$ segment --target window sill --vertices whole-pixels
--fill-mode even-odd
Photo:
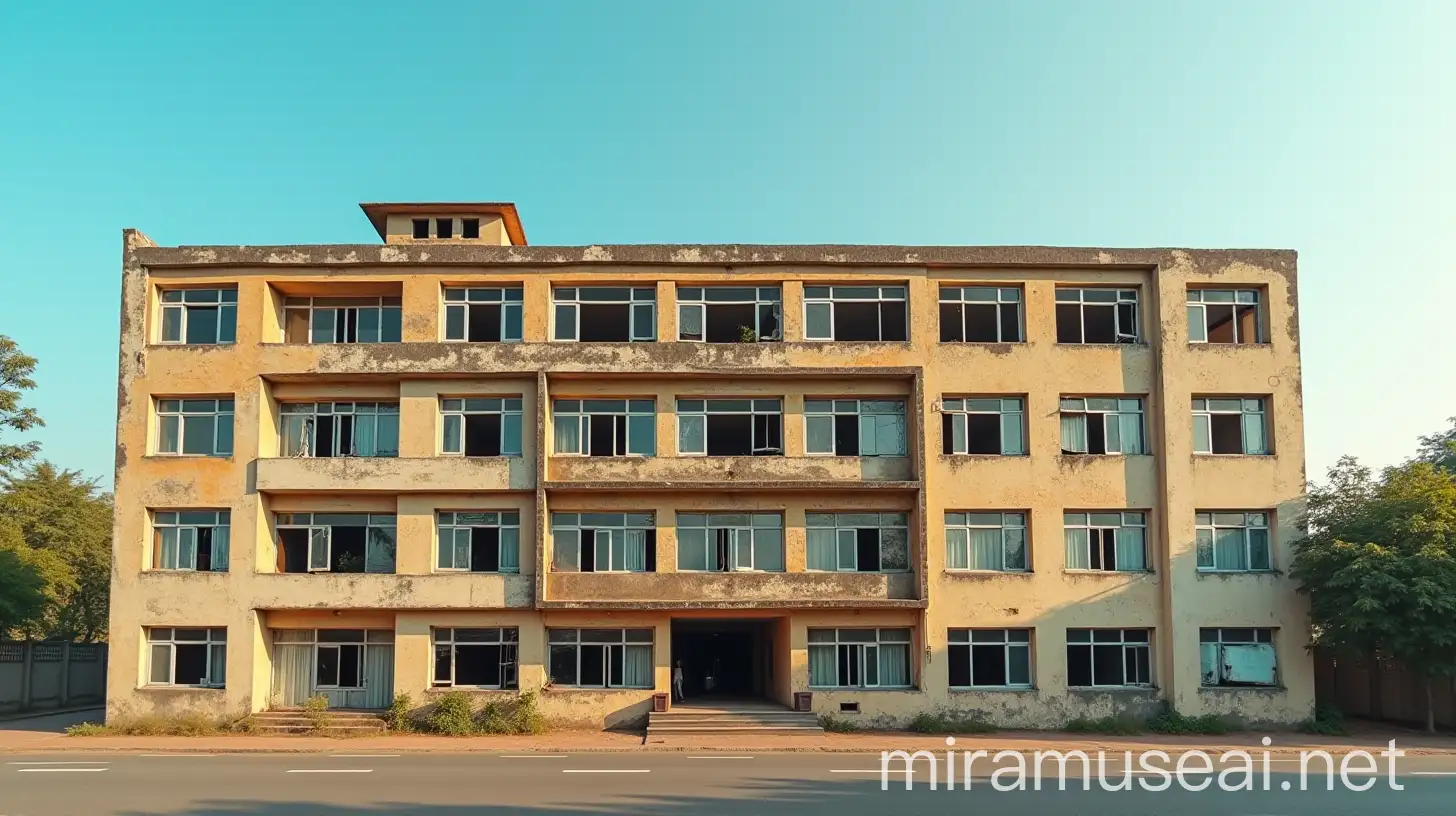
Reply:
[[[1272,349],[1275,345],[1270,342],[1244,343],[1224,343],[1204,341],[1194,341],[1190,340],[1187,345],[1192,348],[1213,348],[1217,349],[1228,348],[1251,348]]]
[[[1113,348],[1136,347],[1146,348],[1150,345],[1145,341],[1139,340],[1134,342],[1090,343],[1071,343],[1057,342],[1055,345],[1060,348]]]
[[[510,572],[502,571],[480,571],[461,569],[446,569],[437,567],[430,575],[475,575],[488,576],[492,575],[505,576],[518,576],[522,574],[519,570]]]
[[[1088,453],[1069,453],[1064,451],[1057,454],[1058,458],[1063,460],[1084,461],[1095,459],[1126,459],[1136,457],[1151,457],[1152,453],[1141,453],[1137,454],[1117,453],[1100,454]]]
[[[152,348],[235,348],[239,345],[235,342],[200,343],[165,342],[148,343],[148,346]]]
[[[985,693],[1000,694],[1033,694],[1038,692],[1037,688],[1033,686],[1027,687],[1018,687],[1003,686],[999,687],[950,687],[949,691],[953,694]]]
[[[943,346],[975,346],[979,347],[998,346],[1026,346],[1030,344],[1026,341],[969,341],[939,340],[937,344]]]
[[[1271,459],[1275,457],[1274,453],[1255,454],[1235,453],[1226,453],[1194,452],[1192,455],[1195,460],[1202,459]]]
[[[908,454],[887,454],[883,455],[875,454],[844,454],[822,453],[806,452],[803,458],[827,458],[850,459],[903,459],[908,458]]]
[[[141,571],[143,575],[155,574],[166,575],[190,575],[213,576],[224,576],[229,574],[229,570],[206,570],[149,568]]]
[[[985,578],[1006,576],[1015,577],[1032,577],[1035,573],[1030,570],[987,570],[953,569],[943,569],[943,575],[964,578]]]
[[[1226,693],[1249,693],[1253,692],[1274,693],[1283,693],[1289,691],[1285,686],[1277,685],[1255,685],[1205,686],[1201,685],[1198,689],[1199,693],[1209,693],[1213,694]]]
[[[1242,576],[1274,576],[1282,574],[1280,571],[1272,569],[1252,570],[1226,570],[1204,569],[1196,569],[1196,574],[1200,577],[1219,577]]]
[[[1064,569],[1062,574],[1077,576],[1134,576],[1138,575],[1147,576],[1151,576],[1156,574],[1153,570],[1118,570]]]
[[[1119,694],[1155,696],[1160,691],[1157,687],[1149,686],[1093,686],[1091,687],[1068,687],[1068,694],[1084,694],[1088,695],[1099,694]]]
[[[164,461],[171,460],[205,460],[212,459],[226,461],[232,461],[236,454],[220,455],[196,454],[171,454],[151,453],[143,456],[144,460]]]
[[[454,692],[504,694],[519,694],[519,688],[510,688],[475,686],[431,686],[424,691],[425,695],[440,695]]]
[[[945,460],[984,460],[1007,459],[1025,459],[1029,458],[1029,454],[1025,453],[1016,453],[1012,454],[1004,453],[945,453],[941,452],[940,457]]]
[[[863,693],[894,692],[901,693],[910,692],[920,694],[922,690],[912,686],[896,687],[833,687],[809,686],[808,691],[816,693]]]
[[[630,693],[655,692],[657,687],[605,687],[549,685],[542,687],[544,693]]]
[[[160,692],[164,693],[171,692],[175,693],[180,692],[223,692],[227,689],[223,686],[190,686],[176,685],[146,684],[137,687],[137,691],[148,692]]]

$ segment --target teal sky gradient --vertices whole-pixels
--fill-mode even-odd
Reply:
[[[350,3],[0,3],[0,329],[40,359],[39,390],[26,399],[45,416],[44,456],[109,482],[112,468],[121,227],[138,227],[164,245],[376,242],[356,203],[365,200],[515,200],[532,244],[675,242],[1018,244],[1296,248],[1300,252],[1306,433],[1311,476],[1348,451],[1379,465],[1397,461],[1456,412],[1456,372],[1451,343],[1456,287],[1456,2],[811,2],[804,0],[713,2]]]

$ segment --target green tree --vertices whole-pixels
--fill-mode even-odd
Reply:
[[[100,491],[95,481],[85,479],[77,471],[61,470],[46,461],[26,466],[20,473],[0,477],[0,520],[19,532],[19,546],[9,547],[46,580],[45,592],[50,602],[44,616],[25,628],[31,636],[95,641],[105,637],[107,627],[111,553],[112,504],[110,496]]]
[[[6,429],[23,432],[44,424],[34,408],[21,407],[22,392],[36,387],[32,378],[37,362],[35,358],[25,355],[11,338],[0,334],[0,430]],[[19,444],[6,444],[0,440],[0,473],[33,457],[40,447],[35,441]]]
[[[1420,447],[1417,456],[1419,460],[1430,462],[1447,471],[1456,473],[1456,416],[1449,419],[1451,427],[1443,432],[1420,438]]]
[[[44,618],[53,601],[47,592],[48,581],[31,562],[28,556],[34,554],[25,546],[19,526],[12,520],[0,516],[0,638],[24,636],[32,625]]]
[[[1397,659],[1426,678],[1427,730],[1435,730],[1431,693],[1436,680],[1456,674],[1456,475],[1421,460],[1386,469],[1377,479],[1354,459],[1346,456],[1330,471],[1328,483],[1311,489],[1308,505],[1311,534],[1295,543],[1296,556],[1290,572],[1310,601],[1314,645],[1345,654],[1373,654]]]

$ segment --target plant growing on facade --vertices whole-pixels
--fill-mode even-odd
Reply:
[[[739,343],[755,343],[759,340],[757,332],[751,327],[747,326],[739,326]]]

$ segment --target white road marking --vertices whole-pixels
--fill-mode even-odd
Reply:
[[[650,769],[563,769],[562,773],[650,773]]]
[[[834,773],[848,773],[852,774],[857,773],[876,774],[880,774],[882,770],[876,769],[872,770],[850,769],[830,769],[829,772]],[[903,768],[899,770],[903,775]],[[891,771],[892,775],[896,771]]]
[[[110,761],[16,761],[14,762],[7,762],[8,765],[26,766],[79,765],[109,765]]]
[[[530,755],[500,755],[499,758],[518,759],[528,759],[549,758],[553,759],[562,758],[567,758],[570,756],[565,754],[553,755],[534,754]]]
[[[395,754],[339,754],[337,755],[330,755],[331,758],[374,758],[378,757],[391,758],[399,757],[401,755]]]
[[[691,755],[686,757],[688,759],[716,759],[739,760],[750,760],[756,758],[753,756],[734,756],[698,755]]]
[[[171,758],[214,757],[218,755],[214,754],[175,753],[149,753],[147,754],[139,754],[138,757],[161,758]]]
[[[109,768],[101,767],[88,767],[84,768],[74,767],[61,768],[55,767],[47,767],[43,768],[34,767],[30,768],[19,768],[16,772],[100,772],[109,771]]]
[[[288,773],[371,773],[373,769],[292,769],[285,771]]]
[[[1431,772],[1411,771],[1409,775],[1432,776],[1456,776],[1456,771],[1443,771]]]

